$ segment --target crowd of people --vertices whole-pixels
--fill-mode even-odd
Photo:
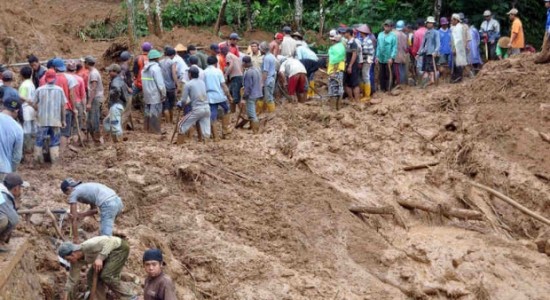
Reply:
[[[17,212],[18,204],[26,184],[16,172],[23,158],[41,165],[46,157],[54,165],[72,143],[101,143],[108,137],[115,143],[122,141],[123,130],[134,129],[131,111],[138,108],[143,115],[143,130],[148,133],[167,134],[163,124],[176,124],[178,145],[193,137],[195,129],[199,140],[226,138],[232,131],[232,117],[242,125],[248,123],[252,133],[259,133],[261,116],[275,113],[275,92],[278,86],[287,94],[291,102],[305,102],[320,94],[315,87],[315,73],[324,67],[328,76],[328,97],[347,97],[351,103],[366,103],[375,92],[387,92],[400,85],[417,85],[423,88],[443,80],[456,83],[479,70],[484,61],[505,59],[526,49],[524,33],[518,10],[514,8],[507,13],[511,22],[510,36],[503,36],[499,23],[488,10],[483,13],[484,20],[479,29],[459,12],[436,20],[433,16],[417,20],[416,24],[387,20],[383,24],[383,31],[376,36],[366,23],[351,27],[342,25],[329,31],[330,46],[326,58],[315,53],[305,41],[300,32],[293,32],[287,25],[269,41],[252,41],[247,45],[239,45],[241,39],[237,33],[230,34],[227,40],[199,50],[195,45],[164,46],[161,51],[148,42],[141,44],[141,53],[135,57],[128,51],[121,52],[116,62],[107,67],[109,83],[105,89],[94,57],[87,56],[80,60],[64,60],[55,56],[43,66],[35,55],[29,55],[27,65],[19,69],[20,83],[17,90],[15,74],[1,66],[0,97],[2,101],[0,117],[0,236],[0,252],[5,252],[12,232],[19,221]],[[58,255],[72,265],[65,291],[64,300],[70,297],[79,278],[80,267],[91,263],[88,279],[99,273],[98,295],[103,298],[107,287],[124,299],[137,299],[120,285],[120,273],[129,255],[129,245],[125,240],[113,235],[115,219],[123,210],[123,202],[113,189],[99,183],[84,183],[68,178],[61,183],[61,191],[68,196],[73,236],[72,242],[65,242],[58,248]],[[145,299],[176,299],[173,283],[162,271],[163,259],[159,249],[150,249],[143,254],[143,263],[148,276],[145,286]],[[98,236],[78,244],[78,220],[100,214],[100,228]],[[548,13],[542,54],[535,62],[549,62],[550,0],[544,0]],[[78,212],[77,203],[90,204],[90,211]],[[106,98],[108,113],[102,119],[102,108]],[[85,133],[86,139],[78,138],[76,133]],[[181,110],[183,117],[176,117]]]

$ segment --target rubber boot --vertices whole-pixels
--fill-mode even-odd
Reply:
[[[230,120],[230,115],[228,114],[224,114],[221,121],[222,123],[222,136],[225,140],[226,136],[227,136],[231,134],[232,130],[231,131]]]
[[[178,145],[184,144],[186,142],[187,138],[187,134],[179,134],[178,132],[176,143]]]
[[[217,127],[218,122],[216,121],[211,121],[211,136],[212,140],[216,142],[219,141],[219,137],[217,131]]]
[[[43,148],[41,147],[35,146],[34,149],[34,159],[36,163],[42,164],[44,163]]]
[[[256,103],[256,114],[258,115],[262,113],[264,109],[265,105],[264,106],[264,101],[262,100],[257,100]]]
[[[314,88],[315,86],[315,82],[313,81],[309,81],[309,87],[307,93],[307,99],[309,99],[315,96]]]
[[[364,95],[362,99],[361,97],[361,102],[364,103],[370,101],[371,95],[371,88],[370,84],[364,83],[362,86],[363,93]]]
[[[251,121],[251,128],[254,134],[258,134],[259,132],[259,122],[257,121]]]
[[[266,105],[266,109],[268,113],[272,113],[275,112],[275,107],[276,109],[275,102],[273,101],[271,102],[267,102]]]
[[[51,163],[54,164],[58,161],[59,157],[59,147],[57,146],[53,147],[51,147],[49,148]]]
[[[364,89],[365,83],[362,83],[362,81],[359,85],[360,91],[361,92],[364,94]],[[360,100],[360,102],[364,102],[363,100],[364,96],[363,94],[363,96]]]

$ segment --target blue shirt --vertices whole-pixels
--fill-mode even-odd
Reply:
[[[210,104],[214,104],[226,102],[227,99],[223,90],[222,86],[225,82],[224,76],[222,71],[213,65],[209,65],[204,72],[204,80],[206,88],[207,96]]]
[[[18,91],[14,88],[9,86],[5,86],[3,87],[4,91],[4,95],[2,100],[4,100],[11,96],[12,97],[19,98],[19,96]]]
[[[21,160],[23,151],[23,138],[24,134],[21,125],[10,116],[0,112],[0,173],[10,173],[15,172],[17,167]]]
[[[273,54],[269,53],[267,53],[264,57],[261,69],[262,73],[266,73],[267,75],[266,80],[264,84],[266,85],[270,84],[275,81],[276,73],[276,60]]]
[[[549,33],[550,33],[550,9],[548,9],[547,12],[546,28],[546,32]]]
[[[452,39],[451,32],[451,31],[448,27],[447,30],[439,29],[440,43],[440,54],[448,55],[452,53],[451,42],[451,37]]]
[[[243,84],[244,88],[243,98],[246,100],[251,99],[257,99],[263,96],[262,92],[261,75],[259,69],[254,67],[250,67],[244,74]]]
[[[76,186],[69,196],[69,204],[77,203],[78,202],[93,205],[97,207],[101,207],[105,203],[118,197],[115,191],[108,187],[102,184],[90,182],[91,183],[82,183]]]

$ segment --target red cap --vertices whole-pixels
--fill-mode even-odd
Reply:
[[[277,33],[275,36],[275,40],[276,39],[282,40],[284,37],[285,36],[281,33]]]
[[[44,76],[45,76],[45,81],[48,83],[50,83],[56,80],[57,76],[55,71],[52,69],[48,69],[50,70],[47,70]]]

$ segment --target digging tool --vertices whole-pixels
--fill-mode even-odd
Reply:
[[[33,214],[43,214],[47,213],[47,209],[31,209],[27,210],[19,210],[16,212],[20,215]],[[50,212],[54,214],[63,215],[67,214],[67,211],[64,209],[57,209],[53,210],[50,210]]]
[[[170,144],[174,143],[173,142],[173,140],[177,132],[179,120],[181,116],[181,114],[183,110],[184,109],[178,109],[178,115],[176,121],[177,119],[176,125],[174,127],[173,133],[170,140]]]
[[[86,293],[87,295],[87,296],[85,295],[84,299],[93,300],[95,300],[95,295],[97,290],[98,272],[97,273],[94,269],[93,274],[93,279],[92,284],[91,291]],[[93,266],[92,267],[93,269]]]
[[[387,64],[388,69],[389,73],[389,80],[388,85],[387,89],[388,87],[388,92],[391,92],[393,84],[393,78],[392,65],[394,64]]]
[[[434,78],[436,86],[438,86],[439,82],[439,77],[437,75],[437,70],[435,60],[435,55],[432,55],[432,59],[434,70]]]
[[[78,139],[82,147],[86,147],[86,145],[84,141],[80,127],[80,125],[78,113],[77,113],[75,117],[76,128]]]
[[[484,37],[485,51],[485,56],[487,62],[489,60],[488,41],[488,36],[486,36]]]

